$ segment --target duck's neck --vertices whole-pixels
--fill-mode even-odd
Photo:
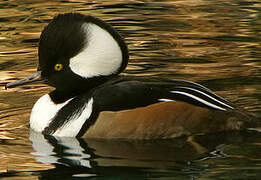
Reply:
[[[113,76],[107,77],[99,77],[88,79],[86,79],[81,82],[77,82],[77,84],[76,84],[69,89],[65,90],[61,89],[56,89],[53,91],[49,93],[49,95],[53,102],[57,104],[65,102],[67,100],[79,95],[88,93],[92,91],[95,88],[108,81],[109,80],[113,79],[118,76],[114,75]]]

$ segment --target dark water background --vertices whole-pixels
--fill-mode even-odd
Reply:
[[[261,113],[261,60],[261,2],[256,0],[206,0],[146,1],[124,0],[104,1],[64,0],[56,1],[29,0],[24,1],[0,0],[0,86],[8,82],[25,77],[35,71],[37,64],[37,49],[40,32],[55,14],[66,12],[78,12],[98,17],[112,24],[125,38],[130,50],[130,62],[125,74],[137,76],[155,76],[184,79],[194,81],[202,84],[241,107],[253,112]],[[129,141],[95,140],[68,138],[45,138],[39,134],[30,134],[28,124],[30,111],[34,103],[38,98],[53,89],[43,84],[36,84],[5,90],[1,86],[0,95],[0,179],[7,179],[111,179],[205,179],[261,179],[261,134],[253,131],[243,132],[232,132],[176,138],[172,140],[146,141]]]

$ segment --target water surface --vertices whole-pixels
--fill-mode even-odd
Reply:
[[[78,0],[48,1],[22,1],[0,0],[0,85],[25,77],[35,71],[37,66],[37,50],[40,33],[44,26],[58,13],[71,12],[78,12],[98,17],[113,25],[124,37],[130,50],[130,61],[125,74],[136,76],[152,76],[185,79],[200,83],[236,104],[240,107],[252,112],[261,113],[261,64],[260,60],[261,48],[261,3],[253,0],[233,0],[229,1],[215,0],[204,0],[150,1],[82,1]],[[48,179],[52,178],[61,179],[86,179],[90,178],[97,179],[203,179],[258,179],[261,175],[261,151],[260,133],[250,131],[246,132],[232,132],[176,138],[172,140],[150,141],[115,141],[44,137],[40,134],[30,133],[28,124],[30,112],[33,105],[38,98],[53,89],[43,84],[34,84],[0,91],[0,176],[4,179]]]

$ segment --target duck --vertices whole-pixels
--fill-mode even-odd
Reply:
[[[188,135],[212,133],[225,131],[246,129],[258,126],[260,122],[256,116],[237,107],[227,100],[217,95],[207,88],[197,83],[185,80],[154,77],[140,77],[120,74],[125,70],[129,60],[128,48],[123,38],[111,25],[100,19],[92,16],[78,13],[57,14],[43,30],[40,36],[38,51],[38,67],[35,73],[26,78],[6,84],[6,89],[29,83],[40,81],[54,87],[53,91],[40,97],[33,106],[30,117],[30,126],[31,130],[47,135],[65,137],[137,139],[165,139]]]

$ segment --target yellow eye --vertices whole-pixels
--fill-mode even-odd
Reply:
[[[54,66],[54,70],[57,71],[61,71],[63,69],[63,65],[61,64],[57,64]]]

